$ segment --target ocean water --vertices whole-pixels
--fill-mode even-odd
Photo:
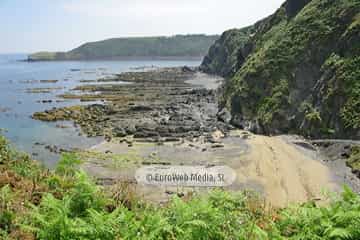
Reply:
[[[52,123],[35,120],[31,118],[32,113],[56,107],[70,106],[76,104],[90,104],[89,102],[82,103],[78,100],[67,100],[64,102],[56,102],[56,100],[61,100],[57,95],[67,92],[76,86],[87,83],[81,83],[80,80],[93,80],[106,77],[110,77],[114,74],[126,71],[132,71],[138,67],[151,66],[162,67],[185,66],[199,66],[200,60],[133,60],[127,61],[123,60],[119,61],[70,61],[48,62],[30,62],[18,61],[26,58],[25,54],[9,54],[0,56],[0,134],[5,135],[18,150],[33,154],[33,158],[37,159],[49,167],[53,167],[56,163],[59,156],[46,150],[43,144],[50,145],[55,145],[62,148],[86,148],[98,143],[103,139],[99,138],[89,138],[80,135],[80,129],[74,127],[71,122]],[[57,88],[47,93],[29,93],[28,90],[34,88]],[[41,83],[40,80],[59,80],[55,83]],[[55,126],[59,124],[68,126],[68,128],[59,128]],[[52,103],[42,103],[41,100],[52,100]]]

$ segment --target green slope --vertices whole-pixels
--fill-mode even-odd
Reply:
[[[61,52],[52,53],[50,52],[41,52],[33,54],[28,57],[29,60],[80,60],[103,59],[107,59],[123,57],[201,57],[205,55],[208,49],[218,37],[217,35],[212,35],[210,36],[198,34],[199,35],[178,35],[170,37],[149,37],[127,38],[115,38],[102,41],[86,43],[77,48],[65,53]]]
[[[268,133],[299,133],[313,137],[327,137],[360,138],[360,35],[360,0],[288,0],[271,16],[259,23],[255,28],[255,33],[250,38],[243,48],[232,54],[243,57],[244,61],[230,70],[236,73],[227,80],[223,105],[228,107],[232,112],[234,124],[257,132]],[[240,55],[245,51],[247,55]]]
[[[201,70],[208,73],[213,74],[218,74],[225,77],[233,74],[232,70],[235,69],[239,61],[238,53],[245,44],[249,39],[251,32],[254,28],[253,26],[249,26],[241,29],[232,29],[227,31],[223,33],[219,39],[211,46],[207,55],[205,56],[201,65]]]

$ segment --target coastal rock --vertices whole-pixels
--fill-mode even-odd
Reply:
[[[358,68],[360,64],[359,55],[359,41],[360,23],[359,18],[360,6],[357,1],[329,1],[325,3],[320,0],[286,0],[283,5],[270,16],[254,24],[249,32],[245,29],[227,31],[222,34],[221,38],[212,45],[201,66],[201,70],[228,77],[223,87],[221,105],[227,107],[233,116],[231,121],[235,126],[258,133],[273,134],[294,133],[313,138],[347,138],[360,139],[359,133],[360,129],[360,109],[358,101],[360,89],[357,83],[360,78]]]
[[[216,74],[221,76],[226,77],[232,76],[235,72],[233,67],[238,65],[239,58],[238,55],[239,50],[246,44],[253,30],[254,26],[250,26],[240,29],[232,29],[224,32],[218,40],[211,46],[200,67],[200,70],[212,74]]]
[[[120,127],[117,127],[113,129],[112,132],[115,137],[123,137],[127,136],[127,131]]]
[[[56,83],[59,81],[57,80],[40,80],[40,83]]]
[[[107,84],[85,85],[74,88],[78,91],[86,91],[86,98],[93,99],[94,94],[89,96],[89,92],[96,92],[97,99],[107,99],[103,104],[92,104],[85,106],[77,106],[51,109],[46,111],[33,114],[33,118],[46,121],[72,120],[88,137],[105,136],[108,141],[113,137],[133,136],[138,139],[162,141],[161,138],[174,139],[185,138],[190,139],[204,135],[210,135],[216,130],[220,130],[225,134],[231,127],[230,123],[223,122],[216,118],[218,110],[216,91],[204,89],[200,86],[189,84],[188,80],[196,77],[198,73],[186,68],[165,68],[142,72],[131,72],[118,74],[113,81],[128,81],[130,84]],[[74,95],[70,93],[59,97],[79,99],[80,94]],[[228,117],[224,110],[222,116]]]
[[[10,111],[11,109],[6,107],[4,108],[0,107],[0,113],[2,113]]]
[[[187,66],[183,66],[185,67],[182,67],[182,71],[185,72],[190,72],[194,73],[195,71],[196,70]]]
[[[255,133],[260,134],[264,133],[263,129],[260,127],[259,123],[255,120],[249,119],[251,120],[245,119],[239,115],[233,115],[231,120],[231,124],[241,129]]]
[[[223,122],[226,123],[230,123],[231,121],[231,113],[225,108],[224,108],[220,110],[217,114],[218,119]]]
[[[126,125],[128,126],[125,126],[125,130],[127,135],[131,135],[135,133],[136,131],[136,129],[134,125],[130,124]]]
[[[220,143],[216,143],[212,145],[211,144],[211,148],[223,148],[224,146],[225,145]]]
[[[134,138],[147,138],[160,137],[159,133],[158,133],[154,131],[150,131],[142,130],[144,131],[137,132],[134,134]]]
[[[287,15],[291,18],[297,15],[298,12],[302,10],[303,7],[311,1],[312,0],[288,0],[287,2],[286,0],[285,7]]]
[[[153,108],[149,106],[144,106],[138,105],[140,106],[134,106],[129,109],[131,111],[149,111],[153,110]]]

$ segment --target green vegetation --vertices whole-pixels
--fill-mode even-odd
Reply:
[[[32,60],[38,60],[42,59],[51,60],[56,60],[57,56],[57,53],[53,52],[39,52],[35,53],[29,56],[29,59]]]
[[[222,69],[228,68],[226,61],[231,61],[233,55],[245,58],[238,66],[233,64],[232,69],[226,72],[232,72],[226,84],[223,105],[231,109],[235,115],[239,115],[243,118],[259,123],[265,133],[278,132],[292,132],[304,134],[314,137],[328,136],[331,131],[330,137],[359,137],[358,132],[360,128],[360,93],[359,82],[360,76],[359,67],[360,41],[359,37],[360,27],[360,2],[355,0],[305,0],[301,1],[287,0],[273,15],[255,24],[251,36],[246,43],[236,43],[237,36],[230,36],[227,42],[234,41],[238,47],[232,47],[225,60],[220,63],[215,69],[217,74],[223,75]],[[298,106],[307,101],[315,111],[306,112]],[[211,49],[227,49],[227,43],[218,41]],[[221,59],[224,55],[220,52],[211,57]]]
[[[220,38],[213,44],[209,50],[208,54],[205,56],[201,65],[201,69],[205,72],[213,74],[218,74],[222,76],[230,76],[235,73],[231,71],[238,65],[239,58],[238,60],[239,51],[249,39],[251,32],[254,27],[250,26],[240,29],[232,29],[227,31],[222,34]]]
[[[346,128],[351,128],[356,129],[360,128],[360,81],[359,83],[360,75],[360,56],[349,59],[339,59],[336,68],[336,74],[338,81],[342,81],[343,91],[348,98],[347,98],[345,103],[341,109],[341,116]]]
[[[262,103],[260,104],[261,106],[258,112],[259,114],[260,119],[266,124],[271,122],[276,114],[282,114],[278,111],[283,108],[281,107],[283,106],[287,106],[288,104],[288,100],[285,96],[289,95],[288,94],[289,89],[288,82],[284,80],[281,80],[278,85],[274,87],[272,95],[269,97],[264,98]]]
[[[342,196],[334,196],[320,206],[313,202],[292,206],[282,209],[273,209],[266,207],[261,199],[251,192],[231,193],[216,189],[205,195],[189,195],[182,198],[175,197],[167,204],[162,206],[145,203],[130,194],[123,194],[130,189],[122,185],[116,188],[110,189],[98,186],[83,172],[79,168],[80,160],[76,154],[65,154],[54,171],[49,171],[42,168],[26,156],[11,149],[4,138],[0,137],[0,239],[83,240],[141,239],[145,240],[174,239],[195,240],[204,239],[310,239],[360,239],[360,196],[345,188]]]
[[[360,146],[353,146],[351,149],[351,154],[348,160],[347,161],[347,165],[349,165],[354,173],[358,175],[360,178]]]
[[[55,53],[43,52],[33,54],[28,57],[28,59],[33,61],[50,60],[80,60],[103,59],[108,59],[126,57],[201,57],[205,55],[208,49],[218,37],[217,35],[210,35],[210,36],[198,34],[199,35],[177,35],[170,37],[154,37],[120,38],[109,39],[97,42],[86,43],[68,52],[59,52]]]
[[[145,158],[141,157],[136,151],[137,150],[129,150],[128,152],[120,154],[108,153],[103,153],[91,151],[82,151],[77,153],[76,156],[81,159],[85,161],[95,161],[107,166],[111,168],[112,169],[124,169],[134,165],[140,165],[144,160],[145,162]]]

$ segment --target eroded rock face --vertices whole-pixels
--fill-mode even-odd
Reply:
[[[348,1],[294,0],[288,0],[272,15],[260,21],[254,25],[254,33],[245,44],[236,50],[238,57],[237,64],[232,70],[233,74],[226,81],[222,106],[227,106],[231,111],[233,123],[244,128],[260,129],[266,134],[289,133],[296,133],[315,138],[359,138],[360,123],[360,89],[357,83],[360,78],[359,66],[360,62],[360,23],[359,19],[360,5],[359,1],[353,0]],[[218,68],[227,68],[226,60]],[[227,43],[222,46],[213,45],[218,49],[225,48]]]
[[[231,119],[231,115],[230,111],[225,108],[221,109],[217,114],[218,120],[219,120],[225,123],[230,123]]]
[[[251,34],[253,26],[249,26],[241,29],[235,29],[229,30],[223,33],[219,40],[216,41],[214,45],[211,46],[208,53],[204,58],[202,63],[200,67],[201,70],[207,73],[220,75],[224,77],[228,77],[234,74],[233,70],[236,65],[238,65],[238,61],[242,61],[238,57],[238,52],[248,40]]]
[[[260,126],[259,122],[255,120],[249,119],[245,119],[241,116],[237,114],[235,115],[233,115],[231,120],[231,124],[236,127],[243,130],[252,132],[258,134],[262,134],[266,133],[262,126]]]
[[[287,15],[288,16],[291,18],[297,15],[297,13],[303,9],[305,5],[309,3],[312,0],[288,0],[287,2],[286,0],[285,7]]]

